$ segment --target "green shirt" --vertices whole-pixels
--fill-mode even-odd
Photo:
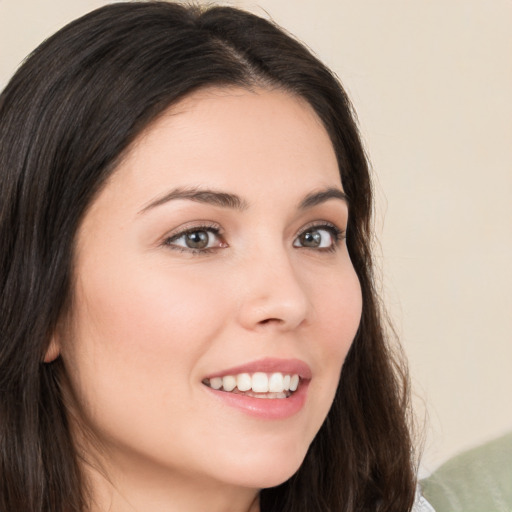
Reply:
[[[431,476],[421,483],[423,494],[438,512],[512,512],[512,432],[503,437],[454,457],[444,464]]]

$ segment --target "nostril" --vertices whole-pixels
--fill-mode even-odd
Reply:
[[[269,319],[265,319],[259,322],[261,324],[267,324],[273,322],[279,323],[283,323],[283,320],[278,318],[267,318]]]
[[[255,286],[255,289],[251,289],[247,296],[243,297],[241,306],[239,310],[239,318],[240,322],[244,327],[249,329],[260,328],[270,329],[275,328],[279,330],[286,329],[294,329],[303,323],[307,314],[309,303],[302,290],[297,287],[286,290],[277,290],[266,287],[262,290]]]

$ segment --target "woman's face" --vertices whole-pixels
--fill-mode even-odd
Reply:
[[[232,89],[211,89],[195,93],[167,111],[139,137],[86,214],[77,236],[73,309],[66,334],[56,335],[54,345],[60,349],[81,421],[102,445],[104,461],[127,481],[139,471],[252,488],[272,487],[293,475],[330,409],[346,354],[355,335],[361,315],[361,291],[344,240],[348,212],[333,147],[319,119],[308,104],[282,91]]]

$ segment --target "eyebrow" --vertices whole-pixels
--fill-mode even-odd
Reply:
[[[189,200],[201,203],[242,211],[248,208],[248,203],[238,195],[230,193],[217,191],[210,189],[201,189],[197,187],[191,188],[177,188],[151,202],[142,208],[139,212],[139,215],[173,200]],[[302,210],[308,209],[332,199],[338,199],[348,203],[348,197],[343,191],[337,188],[331,187],[324,190],[308,194],[299,204],[299,209]]]
[[[339,199],[343,201],[348,204],[349,202],[348,197],[342,190],[332,187],[327,188],[327,189],[309,194],[301,201],[299,205],[299,209],[304,210],[318,205],[327,201],[331,199]]]
[[[170,201],[182,199],[233,209],[242,211],[248,208],[248,203],[235,194],[206,189],[195,188],[178,188],[151,202],[142,209],[139,213],[144,213],[156,207],[164,204]]]

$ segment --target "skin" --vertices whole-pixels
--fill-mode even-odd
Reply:
[[[343,190],[332,145],[318,117],[307,103],[280,90],[249,90],[229,88],[198,91],[168,110],[139,137],[88,211],[77,235],[73,309],[49,347],[48,360],[60,353],[66,367],[74,433],[79,449],[84,455],[94,503],[92,511],[258,511],[258,490],[284,482],[298,469],[333,400],[343,362],[357,330],[361,313],[361,290],[342,236],[337,241],[325,222],[345,230],[349,211],[346,201],[334,197],[306,209],[298,206],[307,195],[327,189]],[[207,375],[265,357],[297,358],[309,364],[312,374],[304,407],[290,418],[269,420],[251,416],[214,398],[202,382]],[[238,195],[244,208],[236,208],[186,199],[161,200],[169,191],[200,188]],[[209,251],[193,252],[180,235],[184,230],[219,229],[219,235],[207,231]],[[322,247],[305,247],[302,242],[304,230],[318,235]]]

